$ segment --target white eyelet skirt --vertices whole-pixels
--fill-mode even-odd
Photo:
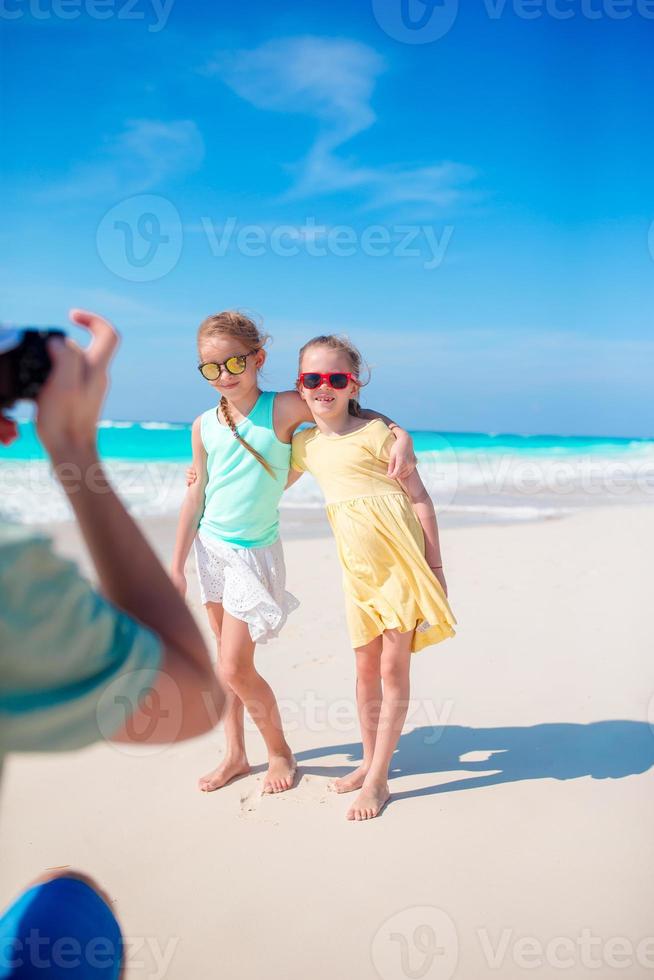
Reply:
[[[194,548],[202,603],[213,602],[222,603],[224,610],[234,617],[247,623],[252,640],[260,645],[277,636],[285,624],[288,614],[298,607],[299,601],[285,589],[286,571],[281,539],[269,547],[251,548],[239,548],[197,533]]]

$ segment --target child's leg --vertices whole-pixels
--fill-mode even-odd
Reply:
[[[256,669],[254,663],[255,644],[251,639],[247,623],[224,612],[221,634],[221,670],[226,682],[243,703],[259,729],[266,744],[269,756],[269,767],[264,782],[264,793],[280,792],[291,788],[296,773],[296,762],[285,738],[278,708],[272,689]]]
[[[223,608],[221,603],[209,602],[206,607],[209,623],[216,639],[218,656],[217,658],[216,673],[226,695],[223,723],[226,739],[225,757],[217,767],[199,780],[199,788],[206,793],[219,789],[236,776],[248,773],[250,768],[246,753],[244,734],[244,705],[226,681],[221,668],[221,631],[223,619]]]
[[[410,690],[410,663],[413,632],[401,633],[396,630],[387,630],[383,635],[381,662],[381,673],[383,684],[383,696],[372,762],[359,794],[347,814],[348,819],[361,820],[375,817],[389,797],[388,772],[393,754],[397,745],[407,713]]]
[[[382,693],[381,672],[382,637],[378,636],[366,646],[355,648],[356,666],[356,690],[357,708],[362,738],[363,754],[362,764],[352,772],[332,782],[329,787],[340,794],[360,789],[371,765],[374,751]]]

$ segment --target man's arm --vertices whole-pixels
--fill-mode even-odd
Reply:
[[[70,319],[91,331],[92,344],[85,352],[71,342],[51,341],[50,350],[54,366],[37,402],[37,432],[52,460],[54,470],[69,500],[94,564],[103,594],[115,605],[158,635],[165,649],[161,675],[156,686],[161,718],[147,741],[168,741],[174,729],[180,739],[212,729],[222,713],[224,695],[214,675],[202,636],[193,617],[143,535],[110,486],[96,449],[96,424],[107,386],[107,368],[119,340],[108,322],[90,312],[72,311]],[[130,731],[143,731],[134,715]]]

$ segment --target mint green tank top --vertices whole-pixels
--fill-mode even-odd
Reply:
[[[274,392],[262,392],[249,415],[237,427],[240,436],[261,454],[273,469],[276,477],[271,476],[249,451],[238,442],[229,428],[218,421],[216,407],[205,412],[201,416],[201,438],[207,454],[208,480],[205,492],[205,507],[198,529],[202,533],[236,547],[258,548],[272,545],[279,536],[279,503],[287,481],[290,462],[291,445],[281,442],[275,435],[273,422]]]

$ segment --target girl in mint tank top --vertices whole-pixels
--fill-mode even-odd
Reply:
[[[313,419],[298,391],[262,392],[258,385],[258,373],[266,360],[266,337],[252,320],[237,311],[227,311],[205,318],[198,331],[199,370],[219,397],[219,403],[195,419],[192,429],[194,483],[190,483],[180,513],[171,574],[180,593],[186,594],[185,564],[193,545],[202,600],[217,643],[217,673],[226,693],[225,717],[226,753],[219,766],[199,780],[200,789],[210,792],[251,771],[244,740],[244,709],[248,710],[265,741],[269,762],[262,790],[267,793],[287,791],[294,783],[296,763],[284,734],[276,699],[269,685],[254,666],[255,647],[277,636],[298,601],[285,589],[285,563],[279,535],[279,502],[288,483],[292,435],[300,424]],[[396,441],[388,472],[404,476],[416,467],[411,438],[395,426]]]

